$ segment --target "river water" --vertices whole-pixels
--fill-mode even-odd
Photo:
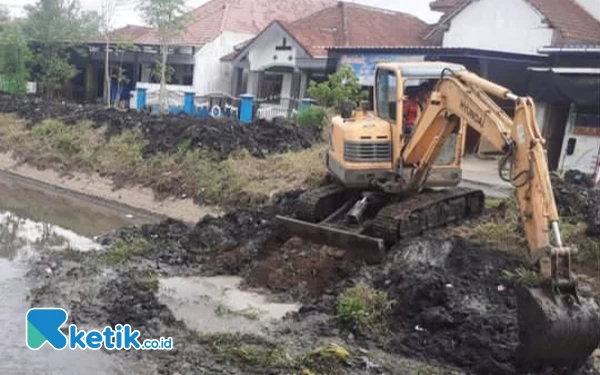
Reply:
[[[69,247],[83,251],[93,249],[99,246],[88,238],[128,224],[139,224],[140,220],[130,214],[112,213],[104,207],[81,200],[62,197],[32,189],[20,183],[0,178],[0,294],[2,298],[0,305],[0,322],[3,328],[3,338],[0,342],[0,375],[39,374],[51,375],[108,374],[125,374],[136,373],[135,369],[130,368],[117,357],[102,351],[75,351],[67,350],[57,351],[46,345],[36,352],[26,348],[26,313],[30,306],[27,297],[29,286],[25,276],[28,269],[28,261],[38,253],[48,249]]]

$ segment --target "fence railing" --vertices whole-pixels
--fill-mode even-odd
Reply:
[[[283,97],[255,99],[253,95],[243,95],[237,98],[226,93],[215,93],[203,95],[198,95],[194,92],[175,90],[167,90],[168,113],[175,115],[184,113],[190,116],[201,118],[211,117],[215,118],[222,117],[235,117],[246,123],[251,123],[257,119],[272,121],[276,118],[281,117],[291,120],[304,106],[310,106],[313,100],[307,99],[287,98]],[[160,104],[159,91],[140,86],[132,96],[130,107],[140,110],[149,110],[155,114],[160,114]]]

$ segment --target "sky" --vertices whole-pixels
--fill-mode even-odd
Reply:
[[[424,20],[425,22],[432,23],[436,22],[440,16],[440,13],[429,11],[429,3],[431,0],[352,0],[352,2],[404,12],[412,14]],[[120,27],[130,24],[143,24],[143,23],[136,11],[138,0],[118,0],[117,9],[114,23],[116,27]],[[24,5],[36,3],[36,0],[0,0],[0,4],[8,6],[13,16],[18,16],[23,14],[22,9]],[[100,11],[101,4],[101,0],[79,0],[84,9]],[[192,9],[208,1],[206,0],[186,0],[187,6]]]

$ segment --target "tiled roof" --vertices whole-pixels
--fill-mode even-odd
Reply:
[[[218,36],[221,32],[226,31],[255,35],[275,19],[290,22],[306,16],[334,4],[336,0],[212,0],[190,12],[190,20],[184,32],[181,36],[172,42],[172,44],[198,46],[211,41]],[[159,37],[152,31],[147,29],[142,33],[130,34],[132,42],[142,44],[159,44]],[[121,32],[122,28],[115,32]]]
[[[281,23],[313,57],[323,57],[327,56],[326,48],[334,46],[415,46],[429,44],[422,39],[428,27],[427,24],[414,16],[407,14],[345,2],[339,2],[336,6],[324,9],[309,16],[291,23]]]
[[[551,27],[555,28],[561,36],[555,43],[557,45],[568,43],[593,42],[600,42],[600,22],[579,5],[575,0],[525,0],[540,12],[547,20]],[[440,26],[448,22],[466,6],[472,2],[472,0],[438,0],[429,5],[433,10],[434,4],[441,3],[448,5],[454,2],[454,7],[448,11],[439,23]]]

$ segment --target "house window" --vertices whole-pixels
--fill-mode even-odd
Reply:
[[[283,74],[275,74],[265,73],[263,79],[260,93],[262,98],[266,98],[270,101],[274,101],[278,102],[281,95],[282,88],[283,82]]]
[[[574,128],[573,133],[577,135],[594,136],[600,136],[600,106],[595,106],[591,107],[577,107],[577,112],[575,117]]]

